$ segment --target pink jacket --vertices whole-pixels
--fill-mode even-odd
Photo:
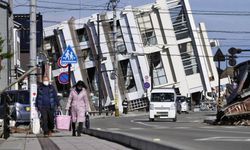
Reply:
[[[83,88],[81,92],[78,94],[75,89],[72,89],[70,93],[66,107],[66,109],[70,110],[69,109],[71,106],[71,110],[72,120],[74,122],[84,122],[85,120],[85,112],[88,111],[89,111],[89,103],[88,94],[86,90],[86,89]]]

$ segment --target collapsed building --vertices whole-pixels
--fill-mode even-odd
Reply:
[[[151,88],[175,88],[177,93],[191,98],[194,105],[199,103],[202,91],[211,91],[212,87],[216,87],[218,82],[218,75],[216,66],[213,60],[213,56],[210,44],[204,23],[200,23],[198,27],[195,24],[190,5],[188,0],[158,0],[154,3],[138,7],[128,6],[120,10],[116,11],[116,22],[117,32],[113,33],[113,11],[108,11],[101,14],[94,14],[88,17],[80,19],[71,19],[49,27],[44,28],[44,52],[47,53],[52,63],[52,78],[59,93],[69,92],[69,85],[60,84],[58,77],[61,72],[67,72],[67,68],[60,67],[57,63],[67,46],[70,45],[78,57],[78,63],[72,65],[71,74],[71,86],[79,80],[83,80],[87,85],[92,95],[94,105],[98,106],[98,97],[101,92],[102,106],[108,106],[114,104],[115,93],[118,97],[119,110],[122,108],[121,101],[126,98],[129,102],[129,108],[131,111],[147,107],[148,95]],[[112,78],[115,65],[114,61],[118,61],[118,70],[116,74],[118,82],[118,88],[116,93],[115,82]],[[114,34],[116,35],[116,48],[113,47]],[[100,79],[97,75],[100,74]]]

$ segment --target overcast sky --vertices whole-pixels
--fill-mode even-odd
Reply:
[[[208,31],[209,38],[213,39],[215,38],[220,39],[220,47],[225,54],[230,47],[235,47],[245,49],[250,49],[250,0],[189,0],[192,9],[194,14],[196,25],[200,22],[205,22]],[[45,20],[57,21],[61,21],[68,20],[72,16],[76,18],[76,19],[88,16],[92,14],[97,13],[104,12],[106,8],[108,0],[70,0],[72,1],[64,0],[38,0],[38,6],[42,6],[44,8],[38,8],[38,11],[42,13],[44,20],[44,26],[52,25]],[[14,13],[29,13],[29,9],[28,6],[22,6],[29,4],[29,0],[14,0]],[[135,6],[139,6],[144,4],[151,3],[155,2],[155,0],[120,0],[118,7],[123,7],[129,5]],[[238,62],[245,60],[249,60],[250,56],[250,52],[246,52],[242,54],[238,60]],[[77,10],[72,11],[68,11],[67,8],[76,8]],[[45,7],[51,7],[62,8],[60,9],[49,9]],[[67,3],[71,4],[56,4],[52,2]],[[207,14],[204,14],[205,10]],[[200,13],[201,10],[203,13]]]

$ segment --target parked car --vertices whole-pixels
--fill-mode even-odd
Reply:
[[[30,121],[30,104],[29,91],[27,90],[13,90],[9,91],[6,91],[1,94],[0,111],[2,113],[4,109],[3,108],[4,101],[8,102],[10,110],[11,121],[12,120],[14,120],[16,122],[16,126],[17,125],[21,123],[29,123]],[[3,117],[2,115],[1,118]]]
[[[179,113],[183,112],[188,113],[189,109],[189,105],[187,101],[187,98],[185,96],[177,95],[177,101],[176,99],[177,103],[177,112]]]

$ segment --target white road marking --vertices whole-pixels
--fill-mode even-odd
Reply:
[[[169,129],[171,127],[163,126],[157,126],[159,127],[155,127],[155,129]]]
[[[218,138],[219,137],[210,137],[206,138],[194,139],[196,141],[211,141]]]
[[[121,129],[119,128],[107,128],[107,130],[112,131],[117,131]]]
[[[189,129],[191,127],[173,127],[176,129]]]
[[[206,138],[194,139],[196,141],[214,141],[229,142],[250,142],[250,138],[248,137],[210,137]]]
[[[145,126],[154,127],[158,127],[158,125],[154,125],[148,124],[141,122],[136,122],[134,123],[140,124]]]
[[[153,141],[156,142],[162,141],[158,138],[154,138]]]
[[[133,127],[135,128],[129,128],[132,130],[143,130],[145,128],[139,128]]]

